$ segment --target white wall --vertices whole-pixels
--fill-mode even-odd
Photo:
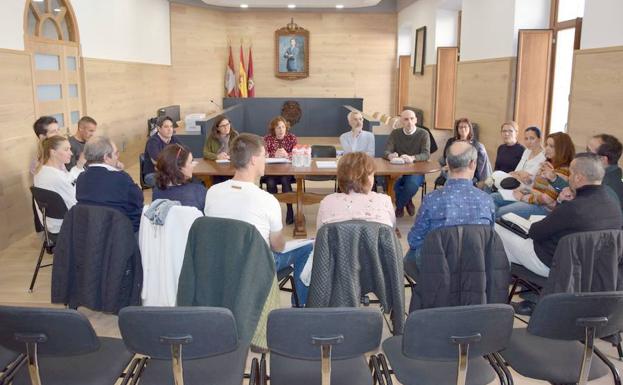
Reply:
[[[24,0],[10,0],[8,1],[2,1],[2,20],[0,23],[0,48],[19,50],[23,50],[24,48],[23,23],[25,4]]]
[[[418,1],[401,10],[398,14],[398,23],[397,30],[400,31],[407,27],[411,27],[412,34],[411,41],[415,43],[415,34],[417,29],[426,25],[426,44],[425,65],[436,64],[435,28],[436,22],[436,16],[437,0],[418,0]],[[414,43],[410,47],[412,58],[412,66],[413,64],[413,55]],[[398,46],[401,46],[400,34],[399,39]]]
[[[545,29],[549,28],[549,17],[551,6],[550,0],[517,0],[515,6],[513,41],[513,48],[514,56],[516,56],[517,49],[518,35],[520,29]]]
[[[477,60],[513,56],[517,54],[513,49],[514,17],[515,0],[469,0],[463,2],[461,29],[461,61]]]
[[[82,50],[83,57],[171,65],[169,4],[167,0],[71,0],[78,21]]]
[[[437,12],[436,22],[435,43],[437,47],[457,46],[458,15],[458,11],[443,9],[438,9]]]
[[[600,48],[614,46],[623,46],[623,23],[620,16],[623,15],[623,1],[619,0],[586,0],[585,9],[582,26],[581,49]]]

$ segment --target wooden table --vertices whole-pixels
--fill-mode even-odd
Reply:
[[[305,220],[303,212],[303,205],[318,203],[326,196],[322,194],[303,192],[303,181],[305,176],[336,176],[337,169],[318,168],[313,160],[311,167],[293,167],[291,163],[279,164],[266,164],[265,176],[278,175],[292,175],[296,180],[296,192],[275,194],[276,198],[281,202],[285,203],[296,204],[296,214],[294,232],[294,237],[306,237]],[[424,161],[401,165],[394,165],[382,158],[374,158],[377,176],[385,176],[387,184],[387,192],[395,203],[394,183],[402,175],[418,174],[422,175],[440,171],[440,164],[436,161]],[[212,176],[234,176],[235,168],[229,163],[217,163],[211,160],[197,159],[198,163],[194,169],[193,175],[203,179],[209,188],[212,184]],[[333,160],[329,159],[316,158],[318,160]]]

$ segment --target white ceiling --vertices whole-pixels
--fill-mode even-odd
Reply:
[[[251,8],[285,8],[290,4],[295,4],[297,8],[334,8],[337,4],[341,4],[346,8],[358,8],[374,6],[378,4],[381,0],[202,0],[205,4],[214,6],[227,7],[234,7],[239,8],[241,4],[247,4]]]

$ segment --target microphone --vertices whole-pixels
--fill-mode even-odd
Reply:
[[[213,99],[210,99],[210,103],[214,104],[216,106],[221,110],[223,110],[222,106],[216,103],[216,101],[215,103]]]

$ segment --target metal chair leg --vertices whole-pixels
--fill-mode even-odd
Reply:
[[[389,367],[389,365],[383,353],[379,353],[377,356],[379,362],[381,367],[382,373],[384,374],[385,380],[386,385],[393,385],[393,384],[391,376],[393,372]]]
[[[484,356],[487,360],[498,376],[501,385],[507,385],[506,381],[506,377],[505,374],[499,366],[496,360],[490,354],[485,356]]]
[[[46,246],[46,241],[44,240],[42,245],[38,259],[29,288],[29,292],[32,293],[38,274],[39,270],[40,270],[43,256],[45,252]]]
[[[614,384],[617,385],[621,385],[621,379],[619,373],[617,369],[614,365],[607,357],[607,356],[596,347],[594,347],[594,352],[597,357],[605,364],[607,365],[611,372],[613,376]]]
[[[579,326],[583,326],[585,329],[584,351],[583,358],[578,385],[587,385],[594,349],[594,341],[597,327],[604,326],[608,323],[608,319],[605,317],[598,317],[596,318],[582,318],[577,320],[576,323]]]

